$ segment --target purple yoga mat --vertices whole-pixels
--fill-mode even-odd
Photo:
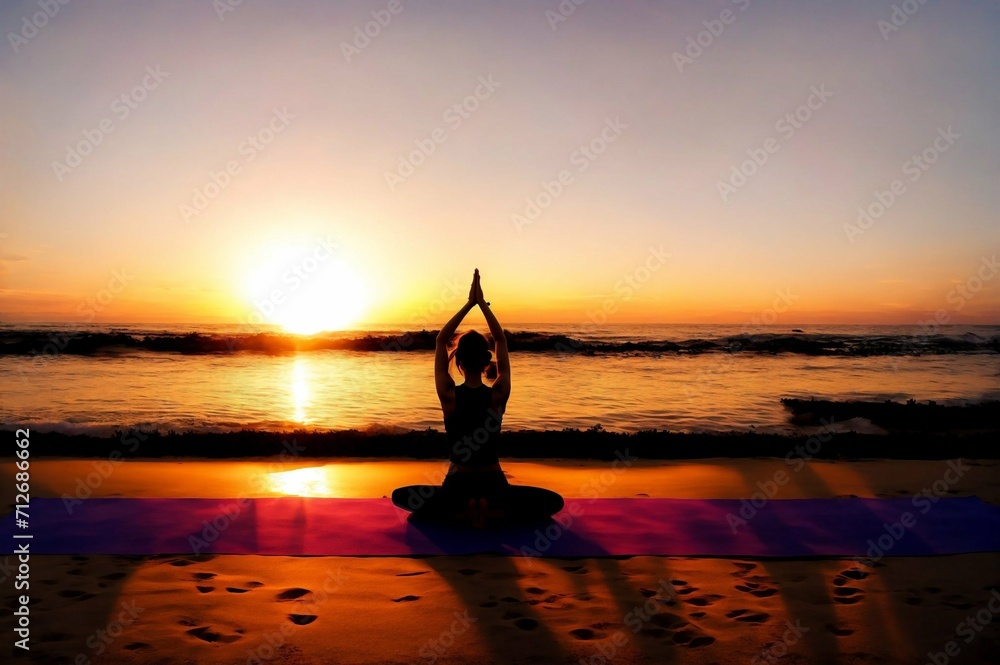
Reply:
[[[393,556],[483,553],[571,557],[631,555],[686,555],[756,557],[851,556],[874,559],[889,556],[1000,551],[1000,509],[975,497],[947,498],[915,504],[910,498],[874,499],[796,499],[770,500],[752,514],[745,500],[619,499],[568,499],[564,510],[546,525],[477,531],[468,528],[414,525],[389,499],[286,498],[248,499],[91,499],[73,504],[71,514],[61,499],[36,499],[31,503],[29,529],[16,528],[14,514],[7,514],[0,523],[4,543],[29,543],[34,554],[158,554],[231,553],[235,554]],[[11,539],[15,534],[32,534],[32,539]]]

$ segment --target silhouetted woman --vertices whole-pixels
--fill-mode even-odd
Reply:
[[[397,506],[413,512],[413,518],[467,520],[480,529],[486,521],[527,521],[549,518],[563,508],[563,500],[558,494],[545,489],[509,485],[499,463],[497,441],[511,388],[511,372],[504,331],[484,298],[478,270],[474,274],[468,301],[445,325],[437,335],[435,353],[435,382],[443,413],[451,460],[442,486],[420,485],[400,488],[393,492],[393,501]],[[456,330],[468,312],[475,306],[479,306],[488,324],[496,351],[496,377],[491,385],[484,384],[483,377],[492,361],[487,338],[473,330],[462,334],[454,351],[449,354],[449,346]],[[449,371],[451,357],[465,381],[456,385]]]

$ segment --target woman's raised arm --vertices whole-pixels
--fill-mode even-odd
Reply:
[[[490,304],[485,299],[481,285],[478,270],[475,271],[474,282],[476,303],[480,308],[486,320],[495,343],[495,350],[498,378],[493,384],[494,390],[502,394],[505,400],[510,391],[510,365],[507,344],[503,328],[490,308]]]
[[[438,395],[443,403],[453,399],[455,384],[448,370],[449,366],[449,359],[448,346],[462,320],[476,304],[475,300],[476,278],[474,277],[468,300],[442,328],[436,336],[434,367],[435,371],[435,383]]]

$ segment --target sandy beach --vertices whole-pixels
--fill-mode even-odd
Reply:
[[[579,559],[485,556],[395,557],[173,556],[33,556],[32,561],[32,662],[105,663],[666,663],[988,663],[1000,644],[1000,552],[936,557],[884,557],[870,567],[852,559],[767,560],[685,557],[626,557]],[[93,497],[186,497],[281,496],[294,491],[305,496],[378,497],[407,482],[422,482],[442,472],[439,462],[338,460],[284,463],[262,458],[242,461],[166,460],[122,462],[102,475],[95,460],[43,460],[33,466],[34,495],[58,497],[88,490]],[[596,491],[602,497],[738,498],[753,495],[755,484],[787,466],[783,459],[720,459],[639,463],[610,482],[600,480],[608,465],[593,461],[508,462],[505,467],[513,483],[546,485],[570,497]],[[896,497],[922,492],[944,473],[946,461],[810,461],[781,489],[781,498],[845,496]],[[1000,504],[1000,473],[996,460],[961,460],[969,469],[947,492]],[[13,465],[2,465],[4,488],[12,486]],[[4,606],[14,607],[13,589],[4,585]],[[7,635],[13,626],[9,614],[0,623]]]

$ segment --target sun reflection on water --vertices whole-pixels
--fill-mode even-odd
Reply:
[[[306,425],[309,421],[306,408],[310,406],[310,383],[311,373],[308,360],[298,356],[294,361],[292,375],[291,392],[293,411],[292,419],[296,422]]]
[[[333,484],[326,468],[322,466],[303,468],[289,471],[277,472],[267,474],[269,490],[275,493],[292,496],[310,496],[327,497],[333,495]]]

